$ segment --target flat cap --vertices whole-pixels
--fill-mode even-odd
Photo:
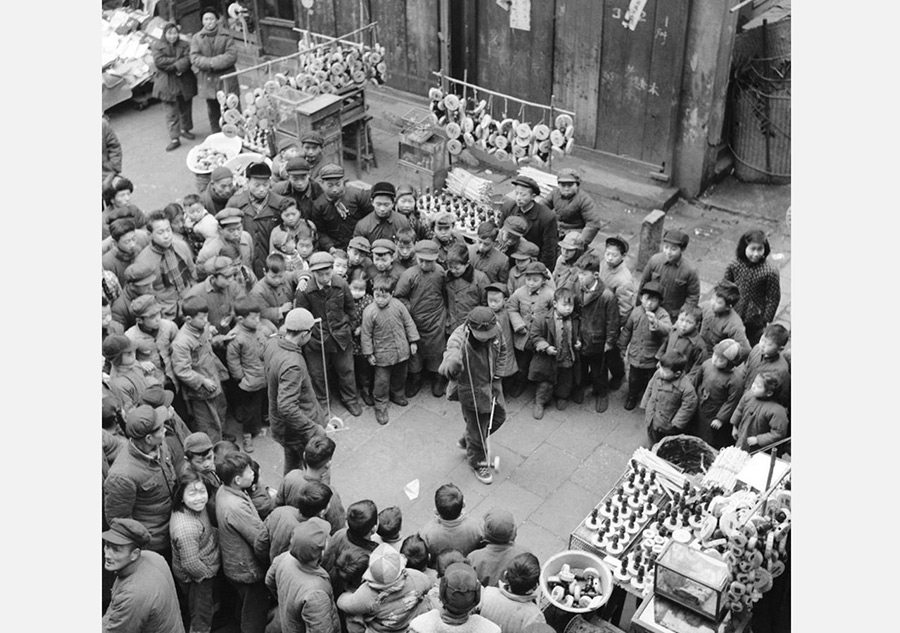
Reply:
[[[437,260],[439,252],[439,248],[436,242],[432,240],[419,240],[415,246],[415,254],[425,260]]]
[[[563,240],[559,244],[559,248],[575,249],[579,249],[583,247],[583,242],[581,239],[581,233],[578,231],[570,231],[565,235]]]
[[[352,248],[359,251],[367,254],[371,254],[371,245],[369,241],[366,237],[362,236],[355,236],[351,238],[348,244],[348,248]]]
[[[102,353],[105,359],[111,359],[116,358],[125,352],[135,350],[135,344],[131,339],[123,334],[109,334],[102,342]]]
[[[134,316],[142,318],[153,315],[161,311],[161,307],[156,299],[153,295],[142,295],[133,299],[130,305],[130,310]]]
[[[203,432],[195,432],[186,437],[183,444],[184,453],[203,454],[212,449],[213,447],[211,440],[207,434]]]
[[[230,168],[224,166],[220,166],[212,171],[211,176],[211,182],[217,182],[223,180],[229,179],[233,179],[234,175]]]
[[[536,261],[528,264],[525,271],[525,275],[535,275],[548,276],[548,270],[546,266],[541,262]]]
[[[306,174],[311,171],[311,167],[306,159],[301,156],[295,156],[286,163],[285,171],[289,174]]]
[[[536,195],[540,195],[540,188],[537,182],[533,179],[527,176],[518,175],[511,183],[515,186],[522,186],[530,189]]]
[[[323,270],[333,266],[334,262],[334,258],[329,253],[322,251],[317,251],[311,255],[308,261],[310,271]]]
[[[125,270],[125,276],[126,282],[136,285],[146,285],[152,283],[156,278],[156,271],[154,267],[146,263],[136,263],[128,266]]]
[[[153,385],[145,390],[141,397],[142,402],[155,408],[171,406],[174,399],[174,392],[165,389],[160,385]]]
[[[229,207],[228,206],[214,215],[220,226],[224,226],[238,224],[242,224],[244,212],[241,209]]]
[[[450,211],[444,211],[436,213],[434,220],[434,225],[437,226],[452,227],[456,220],[456,216]]]
[[[302,135],[301,134],[299,141],[301,144],[305,143],[316,144],[320,146],[324,146],[324,140],[321,134],[314,132],[308,132]]]
[[[332,163],[323,166],[320,170],[318,175],[319,179],[324,180],[339,179],[344,178],[345,174],[344,168],[339,165]]]
[[[573,168],[565,168],[560,170],[557,176],[557,183],[580,183],[581,181],[580,177]]]
[[[640,291],[640,294],[649,293],[655,294],[661,298],[662,298],[662,289],[659,281],[652,280],[644,284]]]
[[[512,235],[519,237],[523,237],[528,228],[527,222],[523,217],[515,215],[511,215],[504,220],[502,227],[503,230]]]
[[[523,259],[535,257],[539,256],[539,249],[535,244],[522,240],[518,245],[516,250],[510,256],[516,259]]]
[[[506,297],[508,290],[506,284],[498,283],[492,283],[484,287],[486,292],[494,291],[501,292]]]
[[[396,253],[396,246],[394,242],[388,239],[379,239],[372,242],[371,253]]]
[[[665,232],[663,238],[663,242],[666,242],[677,245],[684,249],[688,246],[689,240],[689,236],[685,233],[676,229],[670,229]]]
[[[234,261],[230,258],[225,256],[216,256],[206,261],[205,270],[211,275],[221,274],[232,269],[234,265]]]
[[[474,337],[479,340],[484,341],[496,336],[499,332],[499,327],[496,316],[492,310],[485,306],[477,306],[470,311],[467,316],[466,323],[469,330]]]
[[[119,545],[134,545],[140,548],[144,548],[151,542],[151,535],[148,529],[142,524],[134,519],[126,518],[114,518],[110,520],[110,528],[102,533],[102,539],[109,543]]]
[[[126,432],[127,436],[134,439],[143,437],[157,430],[164,424],[166,417],[164,410],[147,404],[141,404],[131,410],[126,416]]]
[[[294,308],[287,313],[284,323],[285,329],[289,331],[302,331],[311,329],[316,321],[311,312],[303,308]]]

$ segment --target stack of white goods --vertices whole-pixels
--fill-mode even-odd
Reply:
[[[557,177],[553,174],[539,170],[529,166],[518,169],[518,175],[530,177],[536,181],[540,188],[542,198],[548,198],[554,189],[558,187]]]
[[[483,179],[461,168],[453,168],[449,173],[446,179],[445,186],[452,193],[478,203],[489,204],[493,191],[493,184],[490,180]]]
[[[711,467],[702,480],[702,485],[709,487],[719,486],[726,490],[733,490],[737,477],[750,458],[750,454],[733,445],[721,450],[717,456]]]
[[[685,483],[689,479],[682,472],[669,462],[661,458],[649,450],[643,447],[638,447],[633,454],[633,458],[642,465],[647,468],[656,472],[659,483],[670,493],[678,492],[682,491]]]

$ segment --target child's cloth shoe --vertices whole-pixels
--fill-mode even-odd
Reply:
[[[379,425],[387,425],[389,421],[389,418],[387,410],[381,410],[375,409],[375,416],[376,420]]]
[[[577,404],[582,404],[584,400],[586,388],[582,387],[576,387],[572,393],[572,401]]]
[[[544,414],[544,405],[537,403],[535,403],[533,407],[533,418],[539,420],[543,418]]]
[[[399,406],[403,407],[408,406],[409,402],[406,398],[399,399],[401,398],[396,399],[392,397],[391,396],[390,401],[398,406]]]
[[[637,398],[629,395],[626,399],[624,405],[624,409],[628,411],[633,410],[637,405]]]
[[[566,409],[568,405],[568,399],[558,398],[556,400],[556,409],[562,411]]]
[[[601,413],[605,412],[608,408],[609,404],[609,400],[608,396],[604,395],[597,395],[595,403],[595,408],[596,412]]]
[[[374,406],[374,400],[371,391],[365,389],[361,389],[360,394],[362,401],[368,406]]]
[[[359,417],[362,413],[362,409],[358,402],[354,402],[352,403],[343,403],[347,409],[349,413],[355,417]]]
[[[493,479],[490,469],[487,464],[481,464],[472,467],[476,477],[479,481],[485,484],[491,484]]]
[[[448,382],[448,380],[443,377],[439,375],[436,376],[432,385],[432,392],[433,396],[438,398],[442,397],[446,394],[446,390]]]

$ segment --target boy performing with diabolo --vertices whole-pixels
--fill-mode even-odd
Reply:
[[[492,478],[486,452],[487,438],[503,424],[506,418],[505,401],[498,369],[504,365],[508,351],[499,335],[500,329],[493,311],[485,306],[479,306],[470,311],[465,322],[456,328],[450,336],[438,371],[443,377],[457,381],[458,397],[466,424],[465,441],[467,460],[479,481],[490,485]]]

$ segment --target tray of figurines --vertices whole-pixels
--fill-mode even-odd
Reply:
[[[590,551],[602,557],[608,556],[617,559],[623,556],[643,529],[654,520],[659,510],[659,505],[665,498],[655,472],[642,466],[632,459],[627,470],[612,489],[580,524],[570,536],[569,547]]]

